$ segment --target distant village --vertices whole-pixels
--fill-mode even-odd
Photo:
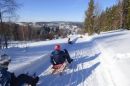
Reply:
[[[75,34],[79,34],[82,33],[83,23],[81,22],[34,22],[36,23],[30,22],[18,22],[17,25],[18,26],[21,33],[18,34],[23,37],[20,37],[22,41],[23,40],[46,40],[53,39],[62,38],[66,37],[71,34],[71,35]]]
[[[5,47],[7,48],[8,47],[8,43],[12,41],[39,41],[50,40],[55,39],[68,37],[70,35],[78,34],[82,34],[83,32],[83,23],[81,22],[34,22],[36,23],[30,22],[19,22],[15,23],[11,22],[2,22],[4,23],[0,24],[0,27],[3,27],[1,28],[0,29],[0,35],[1,33],[0,38],[0,48]]]

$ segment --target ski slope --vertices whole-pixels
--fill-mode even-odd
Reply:
[[[74,44],[70,45],[71,44],[67,44],[67,38],[48,41],[35,42],[31,43],[30,42],[26,44],[26,48],[25,45],[20,45],[16,47],[11,47],[10,45],[10,49],[4,50],[4,52],[11,56],[12,60],[11,64],[9,66],[9,71],[13,72],[17,75],[28,72],[30,73],[30,75],[36,72],[40,79],[38,86],[130,86],[130,45],[129,47],[130,39],[130,31],[123,30],[119,30],[117,31],[113,31],[102,33],[99,35],[94,34],[96,35],[90,36],[84,35],[83,38],[79,38],[79,36],[77,35],[69,37],[74,41]],[[58,44],[56,43],[61,44],[61,45],[63,49],[65,48],[69,51],[70,55],[74,60],[72,64],[70,64],[68,68],[64,71],[62,77],[58,74],[54,75],[51,74],[51,69],[50,58],[49,56],[55,44]]]

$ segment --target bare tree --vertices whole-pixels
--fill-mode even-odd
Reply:
[[[7,49],[8,46],[6,45],[8,44],[7,41],[8,41],[7,36],[7,30],[4,25],[4,24],[7,20],[8,17],[10,21],[10,18],[14,16],[15,14],[16,8],[17,10],[18,4],[17,5],[16,0],[0,0],[0,39],[1,41],[0,42],[2,42],[3,39],[4,41],[4,43]],[[3,43],[0,43],[1,44]]]

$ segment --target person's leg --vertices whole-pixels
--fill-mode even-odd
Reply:
[[[67,50],[65,48],[64,50],[66,54],[65,58],[67,59],[68,63],[71,63],[73,60],[70,56]]]

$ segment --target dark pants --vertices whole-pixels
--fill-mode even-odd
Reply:
[[[65,57],[69,64],[70,63],[72,62],[72,60],[67,50],[65,48],[64,50],[66,54],[66,56]]]

